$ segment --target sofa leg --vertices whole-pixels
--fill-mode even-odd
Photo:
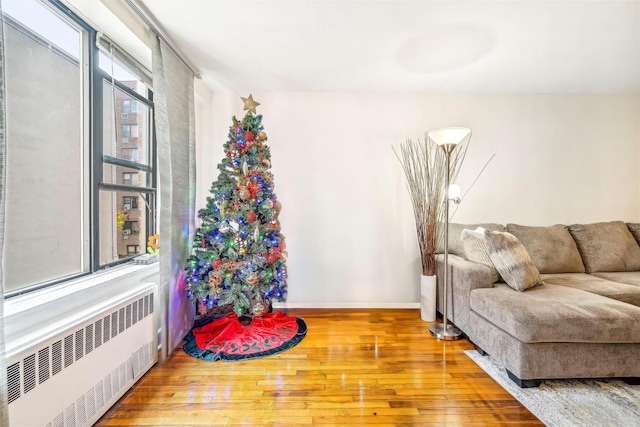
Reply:
[[[524,388],[538,387],[542,382],[542,380],[523,380],[519,378],[518,377],[508,370],[506,370],[509,377],[512,381],[516,383],[519,387]]]
[[[624,377],[626,378],[622,378],[627,384],[632,385],[640,385],[640,377]]]
[[[474,347],[477,352],[482,356],[484,356],[488,355],[482,348],[474,344]]]

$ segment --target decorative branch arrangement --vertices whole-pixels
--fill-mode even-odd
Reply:
[[[422,266],[422,274],[426,276],[436,275],[436,254],[442,245],[444,217],[445,213],[443,205],[446,201],[446,195],[445,182],[447,170],[445,153],[439,146],[425,135],[425,142],[414,142],[410,139],[400,146],[400,155],[393,149],[396,156],[402,165],[412,203]],[[466,156],[469,143],[461,143],[453,150],[450,160],[450,182],[454,181]]]

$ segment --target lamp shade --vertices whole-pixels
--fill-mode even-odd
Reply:
[[[470,128],[458,127],[447,127],[445,128],[441,128],[429,131],[427,134],[428,138],[432,139],[436,144],[441,145],[456,145],[464,140],[471,132]]]
[[[456,184],[450,184],[449,187],[448,196],[449,200],[453,200],[459,198],[460,196],[461,190],[460,185]]]

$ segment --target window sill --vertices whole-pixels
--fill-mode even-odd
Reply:
[[[26,346],[41,342],[49,336],[70,323],[81,322],[83,318],[90,316],[98,310],[120,299],[125,299],[131,294],[137,292],[141,284],[158,283],[159,262],[147,265],[128,264],[69,281],[59,285],[12,298],[5,301],[4,311],[6,352],[8,356]]]

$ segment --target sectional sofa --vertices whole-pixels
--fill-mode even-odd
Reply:
[[[482,354],[488,353],[505,367],[511,379],[522,387],[538,386],[542,379],[619,377],[635,384],[640,376],[640,225],[615,221],[588,224],[559,225],[539,227],[510,224],[449,224],[449,320],[458,326]],[[511,272],[497,275],[491,252],[488,260],[478,258],[466,237],[472,230],[485,236],[484,243],[491,249],[487,239],[507,237],[520,244],[539,275],[531,286],[517,291],[508,282],[512,281]],[[441,255],[438,260],[438,277],[443,277],[443,260]],[[438,311],[442,312],[442,287],[439,283]],[[501,248],[502,255],[511,256],[509,248]]]

